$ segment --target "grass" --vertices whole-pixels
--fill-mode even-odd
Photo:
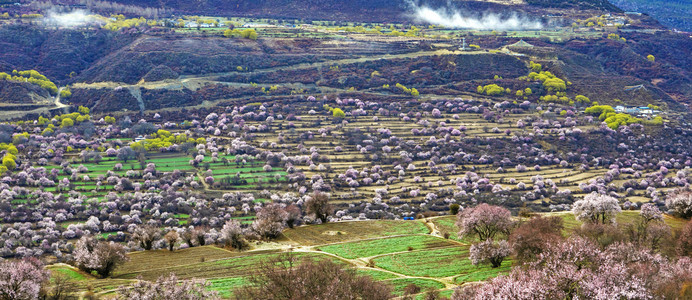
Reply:
[[[465,276],[471,276],[465,279],[469,281],[476,278],[470,275],[479,272],[486,273],[478,276],[480,278],[487,278],[495,276],[499,272],[508,270],[512,261],[507,261],[499,268],[494,269],[487,265],[474,266],[468,258],[468,246],[458,246],[456,247],[451,247],[401,253],[382,256],[374,259],[375,265],[386,270],[410,276],[440,278],[458,275]]]
[[[334,254],[345,258],[352,259],[360,257],[367,257],[391,253],[408,251],[410,246],[414,250],[419,250],[423,249],[441,247],[454,245],[453,243],[443,239],[431,236],[423,235],[408,236],[396,237],[337,244],[320,247],[319,249],[325,252]]]
[[[467,269],[467,273],[454,278],[454,281],[459,284],[470,282],[484,281],[498,276],[498,275],[507,273],[511,270],[512,262],[510,259],[506,259],[499,268],[492,268],[488,266],[474,267],[479,269],[473,270]]]
[[[357,273],[360,275],[364,275],[372,277],[373,279],[378,281],[399,278],[399,276],[392,273],[387,272],[374,269],[357,269]]]
[[[462,261],[468,256],[468,247],[448,247],[450,248],[435,249],[423,251],[416,251],[382,256],[374,259],[375,265],[384,269],[398,273],[411,276],[430,277],[447,277],[462,273],[462,267],[467,263]]]
[[[177,250],[172,252],[167,250],[158,250],[134,252],[128,255],[130,260],[115,270],[114,276],[123,276],[127,274],[133,274],[151,269],[177,267],[176,266],[193,264],[202,262],[202,260],[209,261],[237,256],[242,254],[227,251],[213,246],[204,246],[200,247],[195,247],[181,250]]]
[[[443,291],[439,291],[441,297],[448,298],[450,298],[454,292],[454,290],[441,290]],[[425,300],[426,298],[425,292],[421,294],[417,295],[415,299],[418,300]]]
[[[141,275],[145,280],[154,280],[163,274],[174,273],[181,279],[200,278],[204,278],[209,279],[214,278],[247,276],[252,275],[260,264],[265,261],[278,257],[281,254],[274,251],[257,251],[253,252],[248,252],[238,253],[238,256],[212,261],[199,262],[190,264],[177,264],[171,267],[147,269],[136,272],[121,274],[117,276],[118,278],[131,279]],[[312,253],[294,253],[296,257],[302,259],[322,260],[326,259],[341,263],[341,261],[327,255]]]
[[[450,239],[461,241],[458,237],[458,233],[459,229],[455,225],[456,220],[456,216],[446,216],[442,217],[435,218],[430,220],[441,233],[446,232],[450,234]]]
[[[70,266],[64,265],[55,265],[51,266],[48,266],[47,269],[48,269],[54,274],[59,273],[65,275],[69,278],[75,281],[83,281],[93,279],[88,275],[86,275],[75,268]]]
[[[303,226],[284,231],[284,235],[291,240],[296,243],[309,246],[352,241],[397,235],[416,234],[426,234],[430,231],[422,222],[416,221],[382,220],[377,221],[338,222],[309,226]]]
[[[407,286],[412,284],[418,286],[422,292],[426,291],[429,289],[436,289],[434,290],[445,288],[444,284],[436,280],[431,279],[409,278],[403,278],[399,279],[395,279],[385,281],[383,282],[393,287],[393,293],[398,296],[404,295],[404,291]]]
[[[217,291],[222,298],[231,298],[233,295],[233,290],[240,288],[249,284],[247,277],[226,277],[222,278],[216,278],[208,280],[210,286],[206,289],[213,291]]]

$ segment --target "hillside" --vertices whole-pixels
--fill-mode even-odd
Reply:
[[[417,285],[421,290],[412,294],[420,294],[414,299],[421,299],[428,288],[438,290],[442,296],[449,296],[457,285],[475,283],[508,273],[515,262],[510,259],[505,260],[500,267],[492,268],[487,265],[472,266],[468,251],[475,238],[459,238],[454,215],[406,221],[381,220],[371,221],[355,221],[303,226],[285,230],[279,240],[268,243],[253,244],[251,250],[241,252],[211,245],[187,248],[173,251],[159,250],[133,252],[129,254],[130,261],[117,268],[112,278],[102,279],[65,264],[48,265],[50,272],[70,274],[79,289],[90,287],[99,295],[109,295],[119,286],[132,283],[137,278],[153,281],[163,274],[172,273],[179,274],[180,279],[200,278],[208,280],[210,284],[207,289],[219,292],[222,298],[233,298],[239,289],[250,284],[250,278],[264,261],[286,255],[286,251],[301,259],[329,260],[346,267],[354,268],[359,274],[367,276],[392,288],[394,296],[406,295],[408,285]],[[566,234],[570,233],[581,225],[570,212],[553,214],[563,220]],[[620,225],[635,222],[639,212],[627,211],[618,216],[617,220]],[[684,226],[686,220],[665,216],[665,223],[676,231]]]
[[[610,0],[527,0],[526,2],[530,5],[540,7],[562,8],[583,9],[591,9],[607,11],[618,12],[621,10],[616,6],[611,3]]]
[[[0,298],[25,299],[294,299],[367,300],[608,299],[692,299],[692,87],[692,40],[689,33],[669,29],[648,14],[626,13],[604,0],[449,0],[411,1],[167,0],[67,0],[13,4],[0,1],[0,279]]]
[[[626,11],[645,13],[650,15],[668,27],[684,31],[692,32],[692,2],[687,0],[611,0],[612,3]]]
[[[266,17],[313,20],[355,21],[360,22],[413,22],[411,3],[417,6],[423,5],[435,8],[444,7],[451,10],[456,9],[463,11],[471,15],[479,15],[486,12],[501,13],[510,13],[519,11],[527,13],[535,13],[537,8],[584,9],[591,9],[609,11],[618,11],[617,7],[613,6],[606,0],[571,0],[549,1],[541,0],[517,1],[455,0],[451,1],[443,0],[417,0],[412,2],[403,0],[394,1],[388,0],[364,0],[342,1],[329,0],[325,1],[315,0],[300,1],[282,0],[259,0],[255,1],[241,0],[213,0],[198,2],[175,0],[156,1],[152,0],[115,0],[119,3],[147,7],[172,9],[180,13],[207,15]]]
[[[0,97],[3,103],[10,104],[8,107],[15,107],[18,105],[44,105],[51,102],[52,98],[48,91],[45,90],[36,85],[24,82],[15,82],[0,80]]]

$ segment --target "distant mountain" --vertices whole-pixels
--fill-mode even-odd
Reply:
[[[648,14],[659,21],[661,24],[675,29],[692,32],[692,0],[609,0],[614,4],[622,9],[622,10],[639,12]]]

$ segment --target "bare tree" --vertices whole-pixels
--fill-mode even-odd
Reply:
[[[681,256],[687,256],[692,257],[692,220],[687,222],[687,223],[680,233],[678,237],[676,248],[677,254]]]
[[[549,217],[543,217],[539,216],[532,218],[528,221],[520,225],[510,236],[509,241],[517,259],[521,262],[525,262],[533,260],[544,251],[552,244],[556,243],[562,239],[563,219],[557,216]]]
[[[287,218],[286,223],[289,228],[293,228],[296,223],[300,218],[301,216],[301,212],[299,207],[294,204],[293,204],[286,206],[285,210],[288,214]]]
[[[285,227],[286,221],[288,218],[288,213],[282,208],[280,204],[272,203],[265,206],[257,212],[255,220],[252,225],[253,230],[262,237],[267,238],[275,238],[279,236]]]
[[[140,246],[146,250],[151,250],[153,246],[153,243],[161,237],[160,229],[151,225],[144,225],[142,226],[138,226],[134,231],[132,238],[140,243]]]
[[[50,284],[47,288],[45,292],[45,300],[67,300],[78,299],[78,287],[75,281],[69,276],[65,274],[59,272],[55,272],[51,277]]]
[[[284,254],[264,262],[260,265],[258,274],[250,278],[250,285],[236,292],[236,299],[330,299],[339,300],[362,299],[371,300],[388,299],[392,297],[390,286],[374,281],[371,277],[358,275],[354,269],[345,269],[340,265],[328,260],[316,261],[308,260],[300,261],[292,254]]]
[[[179,234],[174,230],[170,230],[164,237],[165,241],[167,242],[169,251],[173,251],[173,249],[175,245],[180,238]]]
[[[328,222],[328,216],[333,213],[333,208],[329,201],[329,194],[315,191],[305,203],[305,209],[307,214],[314,214],[316,218],[321,220],[322,224]]]
[[[221,231],[221,235],[226,245],[236,249],[241,250],[245,249],[248,245],[243,233],[240,222],[236,220],[228,220],[224,225]]]

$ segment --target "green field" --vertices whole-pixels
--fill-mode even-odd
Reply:
[[[415,235],[413,236],[407,236],[378,239],[347,243],[330,245],[319,248],[320,250],[340,256],[345,258],[352,259],[360,257],[367,257],[380,255],[390,253],[401,252],[411,250],[417,250],[455,245],[454,243],[437,237],[421,235]]]
[[[285,236],[296,243],[304,245],[317,245],[342,242],[355,241],[365,239],[397,235],[418,234],[429,234],[429,230],[422,222],[412,221],[380,220],[382,221],[367,221],[345,222],[329,223],[317,226],[305,226],[287,230],[284,233]]]
[[[422,292],[426,291],[429,289],[433,289],[437,290],[439,289],[446,288],[444,284],[438,281],[430,279],[410,278],[403,278],[401,279],[386,280],[385,282],[393,287],[395,295],[404,295],[404,290],[407,286],[412,285],[418,286]]]
[[[196,247],[173,251],[162,250],[144,251],[129,253],[130,261],[117,268],[112,278],[100,279],[65,265],[50,265],[51,271],[65,274],[76,281],[83,287],[90,286],[98,293],[107,294],[137,278],[154,281],[160,276],[175,273],[180,279],[201,278],[210,281],[208,289],[216,291],[224,298],[233,298],[235,290],[248,284],[248,277],[254,275],[260,264],[285,254],[283,246],[301,247],[291,254],[299,259],[328,260],[354,268],[358,274],[367,276],[391,286],[395,295],[402,296],[406,287],[411,284],[418,286],[421,292],[415,297],[420,300],[429,289],[437,290],[443,295],[449,296],[454,286],[486,280],[510,272],[514,260],[507,258],[498,269],[487,265],[474,266],[468,257],[470,245],[456,240],[455,216],[444,216],[427,220],[401,221],[386,220],[341,222],[303,226],[283,231],[286,237],[276,241],[274,246],[242,252],[230,251],[213,246]],[[438,231],[449,231],[453,239],[447,240],[430,234],[425,222],[432,222]],[[569,212],[548,214],[559,216],[565,220],[565,227],[572,229],[580,225]],[[634,221],[638,215],[639,211],[625,211],[618,216],[617,221],[621,224]],[[674,228],[679,228],[684,224],[684,220],[666,216],[665,221]]]
[[[73,267],[65,265],[54,265],[56,266],[51,266],[47,268],[54,274],[57,273],[65,275],[71,279],[75,281],[82,281],[91,279],[89,275],[87,275]]]
[[[228,277],[224,278],[216,278],[208,280],[211,285],[207,288],[210,290],[217,291],[221,297],[225,298],[229,298],[233,296],[233,290],[244,286],[248,284],[247,278],[243,277]]]
[[[503,267],[493,269],[489,266],[474,266],[468,258],[468,246],[457,246],[445,248],[417,251],[395,254],[381,256],[374,259],[375,265],[383,269],[410,276],[428,277],[439,278],[453,276],[461,274],[466,275],[478,272],[488,272],[495,275],[504,270],[504,265],[508,266],[512,264],[510,261],[503,263]]]

